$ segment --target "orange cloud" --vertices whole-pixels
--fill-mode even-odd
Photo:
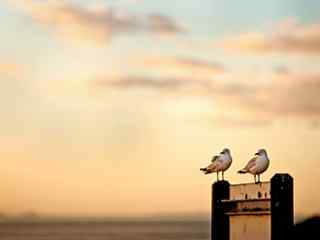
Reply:
[[[16,77],[16,76],[20,75],[21,71],[21,67],[14,63],[2,62],[0,62],[0,76],[12,76]]]
[[[307,25],[299,24],[295,19],[290,19],[280,23],[276,26],[274,31],[265,33],[259,32],[251,32],[242,34],[238,36],[228,37],[221,42],[225,50],[258,53],[275,53],[298,54],[319,54],[320,50],[320,23],[316,23]]]
[[[320,116],[320,101],[319,97],[320,87],[320,73],[295,73],[290,72],[286,73],[269,73],[268,77],[271,81],[265,84],[254,84],[256,85],[240,84],[234,85],[233,90],[228,92],[226,86],[224,92],[216,93],[218,98],[223,102],[232,107],[238,108],[239,107],[245,110],[275,118],[280,117],[285,117],[289,115],[304,118],[315,117]],[[232,89],[232,85],[230,85],[228,89]],[[253,79],[254,82],[259,78],[257,75],[257,79]]]
[[[113,36],[120,33],[143,31],[150,33],[165,34],[176,34],[184,31],[172,18],[158,14],[152,14],[144,16],[134,16],[122,11],[109,8],[105,8],[101,7],[97,8],[85,8],[80,6],[68,4],[64,1],[57,2],[55,1],[43,1],[43,2],[31,0],[7,0],[11,5],[22,10],[29,15],[35,22],[44,26],[53,31],[61,38],[68,40],[79,42],[87,42],[97,44],[105,44],[109,42]]]

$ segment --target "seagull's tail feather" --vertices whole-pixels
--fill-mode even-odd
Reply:
[[[243,170],[239,170],[238,173],[240,174],[244,174],[248,172],[246,169],[241,169]]]
[[[207,168],[200,168],[200,171],[207,171]]]

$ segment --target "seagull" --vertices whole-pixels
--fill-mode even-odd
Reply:
[[[217,173],[217,181],[219,181],[219,172],[222,172],[222,180],[224,180],[224,171],[225,171],[231,166],[232,160],[231,154],[229,149],[227,148],[226,148],[218,155],[213,156],[212,161],[211,159],[211,164],[205,168],[201,168],[199,169],[205,173],[203,174],[209,174],[215,172]]]
[[[260,174],[261,174],[266,171],[269,165],[269,159],[267,153],[265,149],[260,149],[255,155],[247,164],[244,168],[238,171],[239,175],[240,174],[250,173],[254,175],[254,182],[256,183],[260,183]],[[256,180],[256,176],[258,176],[258,181]]]

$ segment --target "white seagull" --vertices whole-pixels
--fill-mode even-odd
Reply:
[[[260,149],[255,155],[247,164],[244,168],[237,172],[241,174],[250,173],[254,175],[254,182],[256,183],[260,183],[260,174],[261,174],[266,171],[269,165],[269,159],[267,153],[265,149]],[[258,181],[256,181],[256,176],[258,176]]]
[[[211,164],[205,168],[201,168],[199,169],[205,173],[203,174],[208,174],[216,172],[217,174],[217,181],[219,181],[219,172],[222,172],[222,180],[224,180],[224,171],[225,171],[231,166],[232,160],[231,154],[229,149],[227,148],[225,148],[219,155],[213,156],[212,161],[211,159]]]

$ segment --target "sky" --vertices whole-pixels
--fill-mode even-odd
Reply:
[[[267,182],[275,173],[290,173],[295,179],[295,215],[320,214],[318,184],[320,180],[320,150],[319,146],[320,128],[320,2],[312,0],[271,0],[267,1],[197,0],[68,0],[3,0],[0,4],[0,111],[0,195],[0,212],[10,215],[18,215],[32,212],[47,216],[117,216],[121,217],[181,214],[208,214],[210,210],[210,186],[216,175],[202,176],[199,169],[210,162],[211,157],[226,147],[231,149],[233,164],[224,176],[232,183],[251,182],[253,177],[236,173],[259,148],[267,148],[271,163],[269,169],[261,178]]]

